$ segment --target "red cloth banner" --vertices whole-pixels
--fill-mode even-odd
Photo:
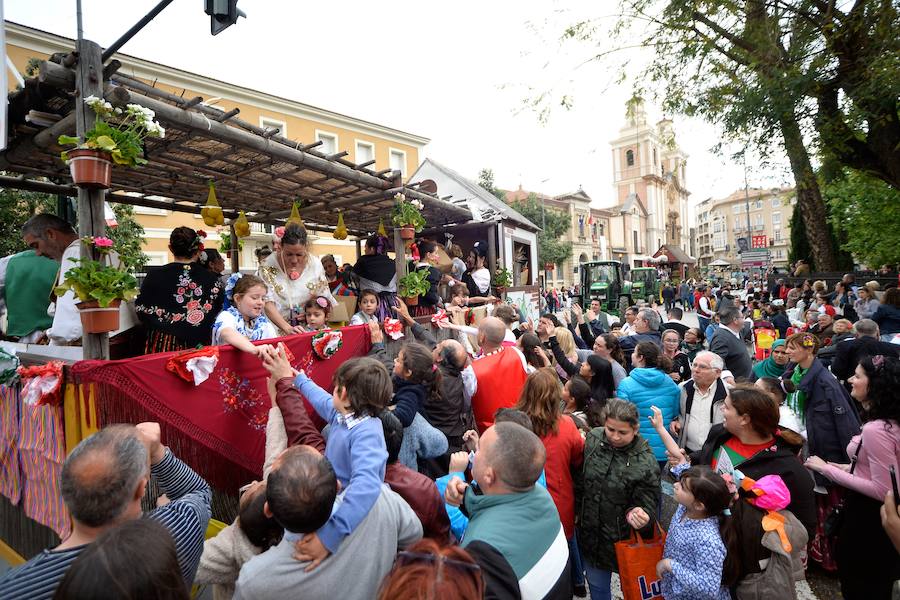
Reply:
[[[216,487],[231,490],[261,475],[265,446],[265,425],[271,404],[266,385],[267,373],[259,359],[229,346],[219,346],[219,362],[208,379],[197,386],[166,369],[167,362],[180,353],[172,352],[114,361],[80,361],[71,368],[77,383],[93,383],[98,385],[98,410],[101,426],[114,423],[154,420],[161,423],[164,442],[181,458]],[[292,365],[326,389],[331,389],[332,376],[342,362],[354,357],[365,355],[371,346],[368,326],[343,327],[343,346],[329,359],[321,359],[312,351],[313,332],[255,343],[260,345],[284,342],[293,356]]]

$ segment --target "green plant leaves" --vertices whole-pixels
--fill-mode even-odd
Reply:
[[[429,270],[425,268],[416,271],[412,271],[398,281],[398,295],[402,297],[414,297],[423,295],[429,291],[431,287],[431,283],[427,279]]]
[[[83,302],[96,300],[101,307],[108,307],[111,302],[116,299],[129,300],[137,296],[137,281],[131,274],[111,266],[102,264],[97,260],[74,260],[79,264],[66,272],[64,283],[55,289],[56,296],[60,296],[69,291],[73,291],[78,300]]]
[[[108,152],[113,152],[116,148],[116,142],[110,136],[106,135],[102,135],[97,137],[95,141],[98,146],[102,149]]]
[[[58,143],[61,145],[74,145],[76,146],[80,144],[80,140],[78,137],[65,135],[60,135],[58,138]]]

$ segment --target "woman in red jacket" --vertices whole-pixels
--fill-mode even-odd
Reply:
[[[545,473],[548,490],[557,508],[570,548],[570,560],[572,565],[573,585],[576,591],[576,596],[583,597],[585,588],[583,572],[574,529],[575,502],[572,469],[580,467],[583,461],[584,440],[574,420],[561,412],[561,387],[559,377],[552,368],[546,367],[537,370],[527,377],[516,408],[524,412],[531,418],[533,431],[540,438],[546,449]]]

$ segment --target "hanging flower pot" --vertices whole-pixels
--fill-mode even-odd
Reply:
[[[68,158],[71,174],[75,185],[82,188],[95,189],[106,189],[110,187],[111,180],[112,160],[110,154],[103,151],[87,149],[76,149],[68,151]]]
[[[101,333],[114,331],[119,328],[119,308],[121,301],[119,298],[110,302],[108,308],[100,307],[98,301],[78,302],[75,307],[79,309],[84,333]]]
[[[405,303],[409,306],[416,306],[418,305],[419,297],[417,296],[413,296],[411,297],[404,297],[404,299]]]
[[[416,232],[415,227],[411,226],[405,226],[400,228],[401,239],[406,240],[411,240],[415,238],[415,234]]]

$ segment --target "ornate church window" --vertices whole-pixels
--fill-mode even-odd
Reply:
[[[634,166],[634,151],[630,149],[626,151],[626,163],[628,167]]]

